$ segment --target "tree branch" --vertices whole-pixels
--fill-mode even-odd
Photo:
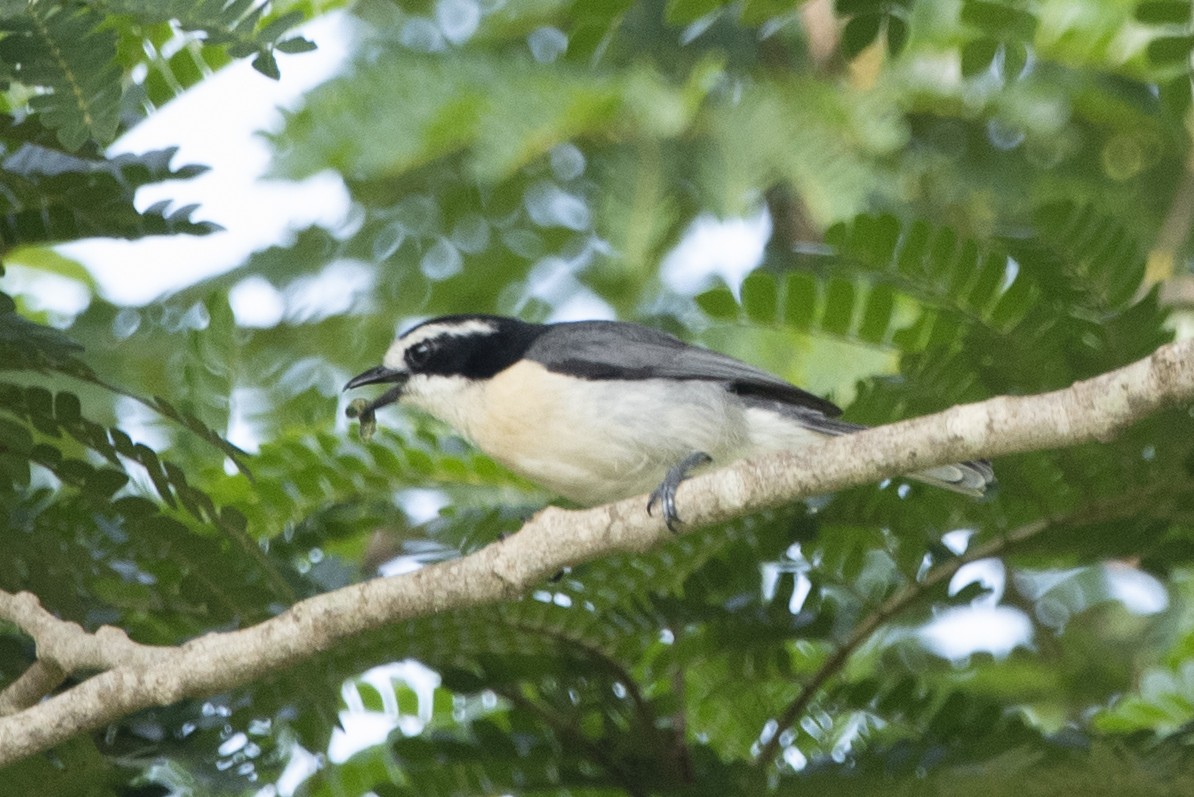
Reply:
[[[63,683],[67,674],[58,666],[47,660],[37,660],[19,677],[0,693],[0,716],[15,713],[35,704]]]
[[[33,596],[0,593],[0,615],[31,634],[43,655],[69,675],[82,670],[102,670],[79,685],[0,719],[0,767],[145,708],[230,689],[332,648],[347,637],[416,617],[519,597],[560,569],[611,553],[643,551],[672,538],[662,521],[645,513],[645,496],[583,511],[549,508],[537,514],[516,534],[461,559],[438,563],[399,577],[372,580],[300,602],[275,618],[244,630],[206,635],[176,647],[147,647],[132,642],[120,631],[105,628],[92,635],[45,612]],[[780,454],[742,463],[684,482],[677,493],[683,516],[694,529],[754,510],[959,460],[1059,447],[1112,436],[1136,420],[1181,401],[1194,401],[1194,340],[1170,344],[1137,363],[1059,391],[1030,397],[1005,397],[954,408],[938,414],[829,440],[812,450]]]
[[[988,543],[947,561],[930,570],[922,580],[907,585],[896,592],[863,619],[803,686],[797,696],[776,719],[776,729],[761,749],[755,760],[756,765],[767,765],[779,754],[782,734],[801,717],[826,682],[842,669],[854,651],[887,621],[915,603],[934,587],[950,579],[966,563],[1001,555],[1010,547],[1036,536],[1054,526],[1050,521],[1041,520],[1026,525]]]
[[[915,604],[935,587],[948,581],[967,563],[1007,555],[1010,550],[1051,530],[1116,519],[1141,516],[1158,496],[1147,490],[1143,500],[1134,500],[1118,497],[1113,500],[1106,499],[1071,516],[1060,518],[1044,518],[1028,523],[933,567],[921,579],[905,585],[864,616],[801,688],[798,694],[776,719],[776,728],[754,760],[757,766],[767,765],[780,754],[781,735],[804,715],[812,701],[828,681],[845,667],[851,655],[888,621]]]

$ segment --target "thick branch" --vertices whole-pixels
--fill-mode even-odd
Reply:
[[[62,684],[67,674],[57,665],[47,660],[37,660],[19,677],[0,693],[0,716],[16,713],[35,704]]]
[[[160,649],[141,645],[131,641],[122,630],[105,625],[92,635],[75,623],[62,621],[42,608],[36,596],[25,592],[14,595],[0,591],[0,619],[8,620],[30,634],[36,640],[38,660],[56,666],[67,674],[85,670],[106,670],[114,667],[135,663],[150,665],[160,658]]]
[[[29,605],[30,597],[2,595],[0,614],[29,632],[43,652],[65,670],[111,667],[69,690],[0,720],[0,767],[149,706],[163,705],[236,687],[331,648],[347,637],[414,617],[515,598],[563,568],[604,555],[648,549],[672,537],[660,520],[645,513],[646,498],[640,497],[584,511],[569,512],[551,507],[535,515],[518,533],[469,556],[433,565],[407,575],[369,581],[301,602],[277,617],[241,631],[207,635],[172,649],[138,646],[111,629],[92,636]],[[1142,361],[1060,391],[1031,397],[999,398],[926,417],[831,440],[815,449],[740,463],[682,484],[677,495],[682,514],[693,529],[754,510],[958,460],[1059,447],[1109,437],[1138,419],[1178,402],[1194,400],[1194,340],[1166,345]]]

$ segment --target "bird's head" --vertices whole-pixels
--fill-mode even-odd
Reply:
[[[376,384],[392,384],[391,388],[364,408],[370,412],[408,397],[433,402],[435,396],[445,396],[491,377],[520,360],[543,327],[506,317],[486,315],[455,315],[433,318],[403,332],[390,346],[380,365],[359,374],[346,384],[345,390]]]

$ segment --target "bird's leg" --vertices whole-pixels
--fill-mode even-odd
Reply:
[[[681,523],[675,504],[675,496],[677,488],[693,469],[711,463],[713,459],[704,452],[697,451],[690,454],[670,469],[658,487],[651,493],[647,507],[648,514],[653,516],[655,504],[661,504],[664,518],[668,529],[674,533],[678,533],[678,527]]]

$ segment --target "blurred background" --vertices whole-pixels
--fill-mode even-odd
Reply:
[[[497,466],[441,425],[406,409],[386,409],[369,443],[345,417],[344,381],[377,363],[396,332],[437,313],[494,312],[539,321],[608,317],[645,323],[752,362],[844,406],[846,419],[876,425],[990,397],[1051,391],[1137,360],[1192,328],[1191,5],[1183,0],[389,0],[256,2],[31,0],[0,12],[0,535],[0,590],[32,590],[51,611],[91,628],[113,623],[142,643],[167,644],[260,622],[307,596],[479,550],[554,498]],[[1184,405],[1144,421],[1113,440],[996,460],[998,490],[980,502],[898,480],[854,488],[681,537],[650,554],[612,557],[571,570],[519,601],[406,622],[229,693],[144,712],[0,771],[0,794],[151,796],[925,794],[1192,794],[1194,705],[1194,419]],[[29,637],[0,622],[0,690],[35,660]]]

